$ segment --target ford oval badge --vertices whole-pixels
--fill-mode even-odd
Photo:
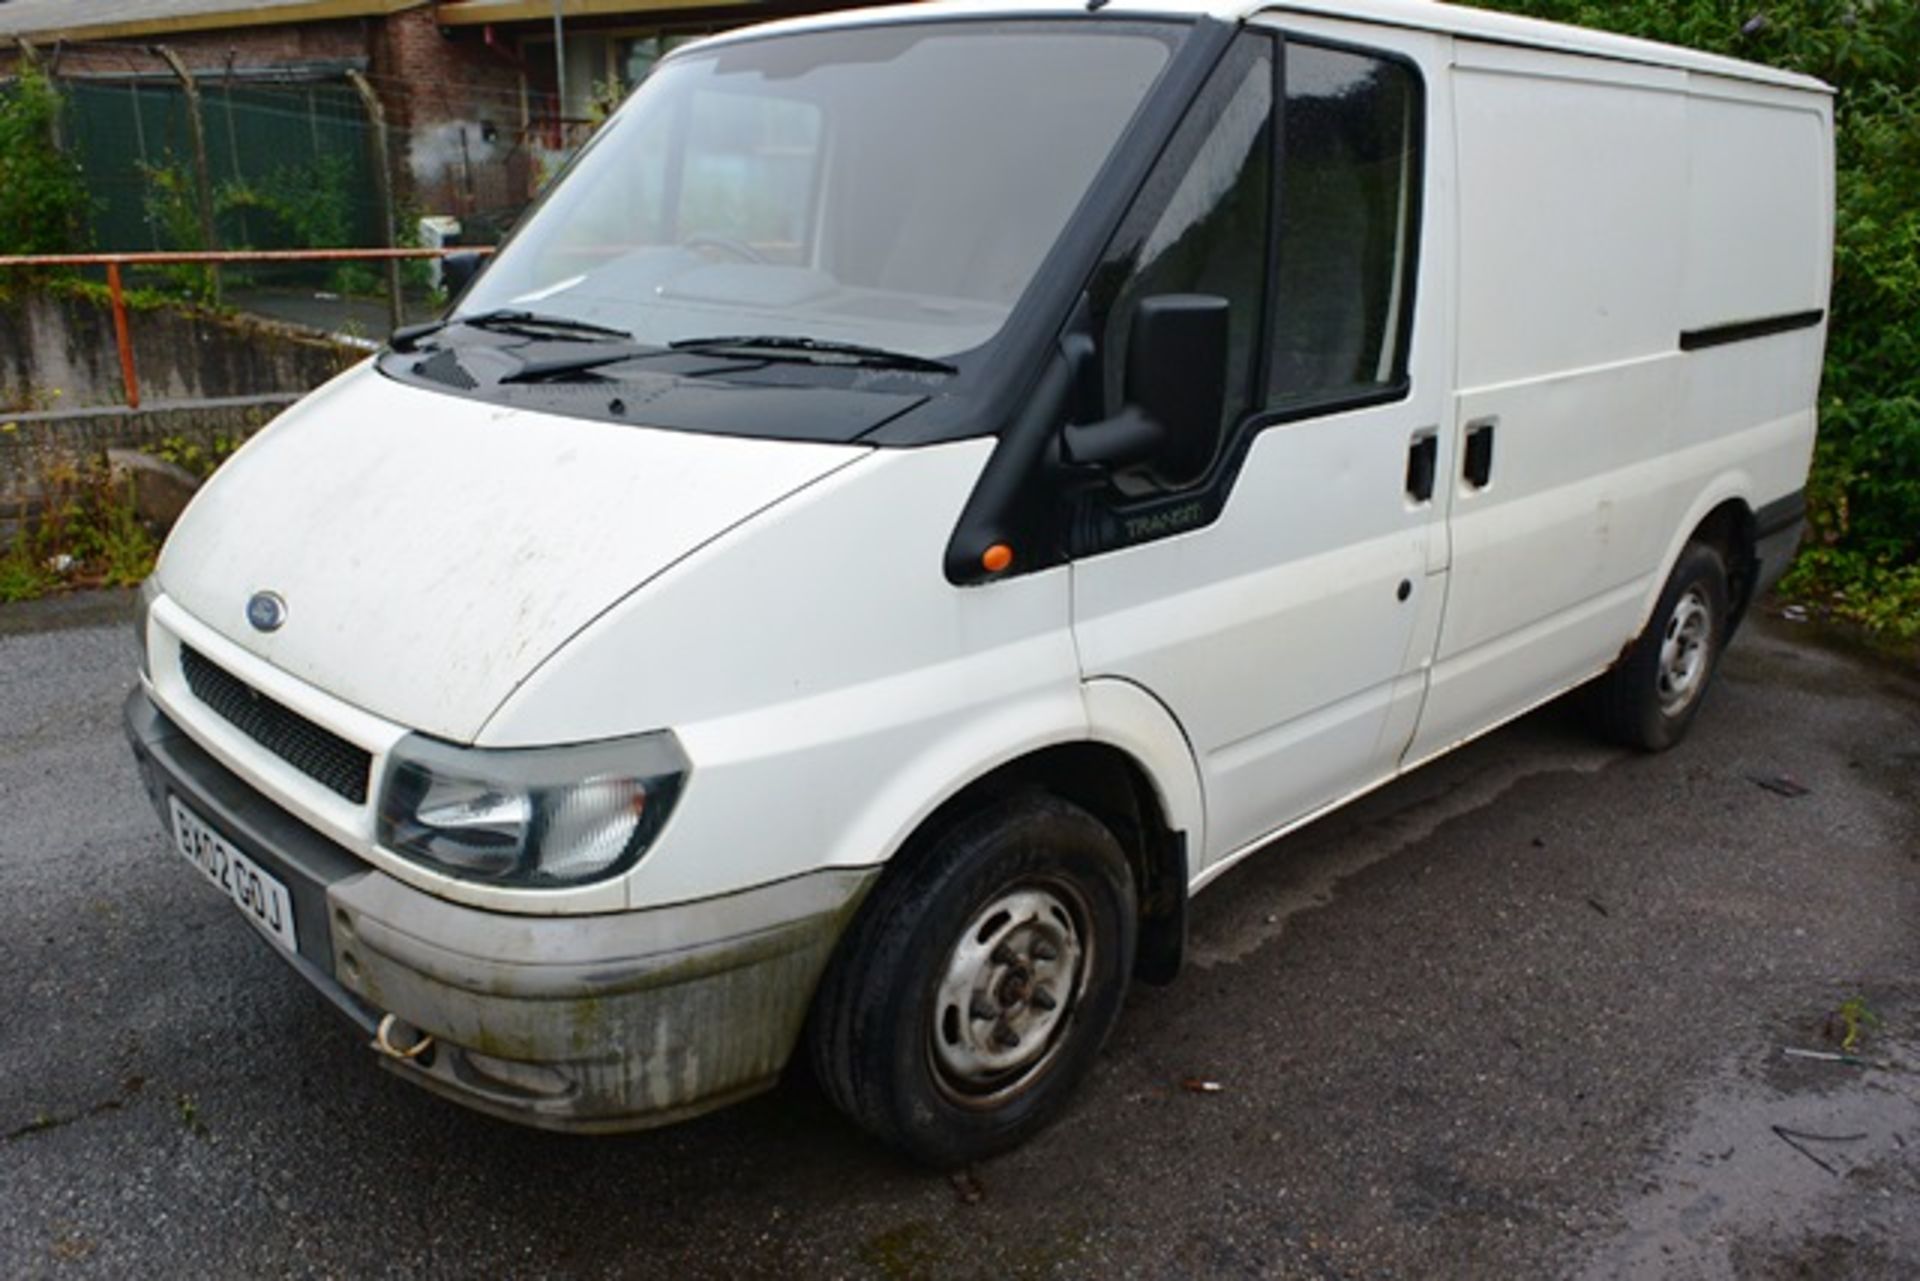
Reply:
[[[287,614],[286,604],[278,594],[270,591],[261,591],[254,594],[249,600],[246,607],[246,617],[252,627],[263,633],[276,631],[284,624]]]

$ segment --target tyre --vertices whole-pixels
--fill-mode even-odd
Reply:
[[[1597,727],[1608,739],[1648,752],[1666,750],[1684,737],[1702,703],[1729,631],[1731,615],[1725,563],[1720,553],[1706,544],[1690,543],[1683,551],[1646,627],[1618,664],[1591,687],[1587,706]]]
[[[842,1110],[879,1139],[916,1160],[939,1167],[961,1164],[1013,1147],[1053,1119],[1089,1068],[1117,1018],[1133,963],[1137,929],[1135,885],[1124,852],[1111,832],[1085,810],[1045,793],[1026,793],[973,812],[904,852],[883,877],[843,941],[817,998],[808,1036],[815,1077]]]

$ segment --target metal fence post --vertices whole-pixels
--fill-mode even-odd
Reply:
[[[388,131],[383,107],[371,85],[359,71],[350,69],[345,74],[365,104],[370,126],[370,141],[383,248],[398,248],[390,164]],[[400,261],[390,257],[386,264],[391,321],[396,329],[404,324]]]
[[[17,42],[22,59],[45,77],[51,87],[54,78],[53,71],[42,59],[36,46],[22,37]],[[55,110],[49,124],[49,139],[54,151],[65,153],[65,143],[62,118],[63,107]]]
[[[119,261],[109,261],[106,266],[111,311],[127,406],[136,410],[140,404],[140,396]]]
[[[211,252],[219,249],[214,214],[210,172],[206,144],[203,113],[197,82],[176,53],[167,46],[157,45],[153,49],[169,66],[182,84],[185,92],[190,134],[193,148],[197,194],[198,213],[204,249]],[[213,302],[218,306],[221,296],[221,283],[219,267],[215,265],[209,267]]]

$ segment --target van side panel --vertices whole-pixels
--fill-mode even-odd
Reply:
[[[1687,106],[1688,185],[1682,330],[1692,330],[1824,308],[1827,292],[1830,198],[1825,100],[1697,76]]]
[[[1695,75],[1688,107],[1689,174],[1682,332],[1698,337],[1734,325],[1803,319],[1826,308],[1830,275],[1832,208],[1831,114],[1827,98]],[[1673,425],[1675,455],[1668,485],[1679,540],[1693,527],[1686,518],[1706,493],[1737,473],[1743,498],[1754,510],[1803,488],[1813,446],[1816,405],[1826,327],[1820,323],[1757,337],[1696,347],[1685,356],[1685,398]]]
[[[1640,629],[1689,533],[1718,503],[1736,499],[1754,510],[1803,488],[1812,451],[1832,245],[1831,101],[1822,94],[1666,68],[1634,66],[1462,42],[1456,46],[1455,98],[1460,160],[1460,352],[1456,431],[1495,422],[1492,483],[1456,486],[1451,512],[1452,576],[1429,696],[1408,762],[1425,758],[1605,668]]]
[[[1463,43],[1456,47],[1455,95],[1459,164],[1459,372],[1453,427],[1463,451],[1468,431],[1492,423],[1492,465],[1484,488],[1455,473],[1451,495],[1452,573],[1428,701],[1408,760],[1428,756],[1602,668],[1637,627],[1641,603],[1668,541],[1672,502],[1662,481],[1685,376],[1676,340],[1682,305],[1686,168],[1684,72]]]
[[[1667,353],[1674,349],[1683,275],[1682,203],[1687,167],[1685,75],[1664,69],[1619,67],[1562,56],[1461,44],[1456,47],[1455,100],[1461,207],[1459,388],[1466,393]]]

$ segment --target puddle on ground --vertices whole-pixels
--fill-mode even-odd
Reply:
[[[1907,1253],[1920,1236],[1920,1045],[1882,1039],[1865,1055],[1876,1067],[1793,1059],[1785,1070],[1770,1065],[1764,1075],[1783,1090],[1728,1074],[1728,1084],[1697,1103],[1687,1123],[1648,1172],[1644,1190],[1624,1208],[1625,1228],[1595,1252],[1575,1274],[1583,1278],[1729,1278],[1801,1273],[1812,1245],[1842,1243],[1856,1261]]]

